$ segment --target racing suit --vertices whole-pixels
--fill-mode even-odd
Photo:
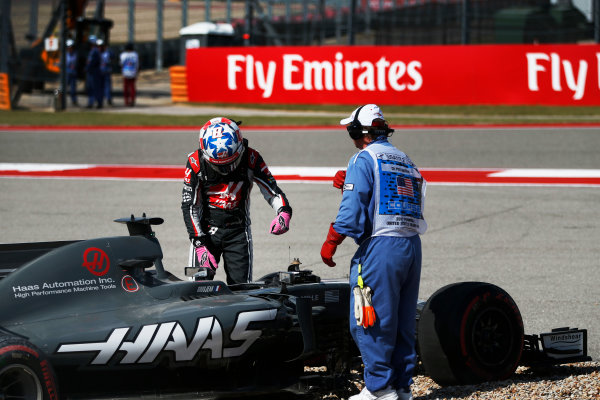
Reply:
[[[385,136],[379,136],[351,158],[348,165],[341,204],[333,227],[339,234],[352,237],[359,246],[351,261],[350,272],[350,282],[351,288],[357,285],[358,275],[362,275],[363,282],[373,290],[372,301],[377,319],[373,326],[366,328],[351,322],[351,333],[362,355],[365,383],[369,391],[374,392],[390,386],[397,388],[408,388],[412,383],[412,376],[416,361],[415,339],[416,319],[416,309],[421,269],[421,244],[419,235],[426,231],[427,225],[423,217],[425,182],[420,173],[409,157],[389,143]],[[354,297],[351,296],[350,321],[354,321]]]
[[[250,225],[250,193],[254,182],[256,182],[266,200],[277,213],[285,211],[291,214],[292,210],[284,193],[278,186],[259,152],[248,147],[248,142],[244,139],[244,150],[240,164],[233,172],[223,175],[212,169],[197,151],[189,153],[185,173],[181,207],[184,221],[191,241],[198,240],[207,247],[218,263],[222,254],[228,284],[251,282],[252,276],[252,241]],[[193,244],[190,250],[190,266],[196,266],[198,262]]]

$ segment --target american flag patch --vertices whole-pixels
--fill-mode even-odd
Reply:
[[[412,197],[414,197],[413,185],[411,179],[409,179],[411,178],[401,177],[400,176],[396,178],[397,192],[400,195]]]
[[[325,303],[339,303],[339,290],[326,290],[325,292],[324,299]]]

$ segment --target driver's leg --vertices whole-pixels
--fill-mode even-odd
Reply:
[[[229,230],[223,239],[223,246],[222,246],[225,271],[227,275],[227,283],[231,284],[251,282],[252,278],[252,240],[250,227],[242,227]]]

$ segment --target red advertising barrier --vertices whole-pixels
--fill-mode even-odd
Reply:
[[[432,46],[332,46],[310,47],[235,47],[187,49],[187,80],[189,101],[197,102],[300,104],[355,104],[374,103],[388,105],[466,105],[470,104],[513,105],[600,105],[600,45],[504,45]]]

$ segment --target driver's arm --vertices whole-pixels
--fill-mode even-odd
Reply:
[[[200,186],[201,182],[191,165],[189,158],[186,165],[183,185],[181,206],[183,217],[188,233],[190,239],[201,237],[205,235],[201,228],[200,222],[202,217],[202,203]]]
[[[253,180],[258,186],[265,200],[269,203],[276,213],[285,212],[292,214],[292,209],[287,198],[283,192],[278,186],[276,181],[272,175],[259,152],[251,148],[248,148],[249,153],[249,166],[251,170]]]

